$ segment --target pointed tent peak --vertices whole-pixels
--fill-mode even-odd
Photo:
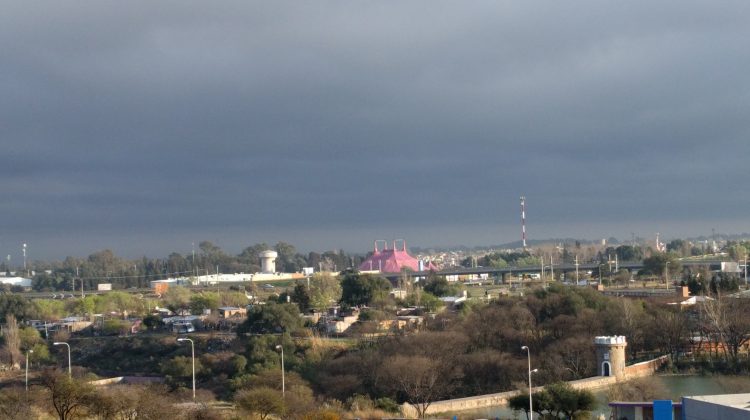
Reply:
[[[387,249],[387,242],[381,240],[375,241],[376,252],[369,256],[358,268],[363,271],[378,269],[378,271],[389,273],[399,273],[404,266],[414,271],[421,271],[425,268],[428,269],[437,269],[432,262],[421,266],[420,262],[415,258],[408,254],[405,240],[401,239],[397,239],[392,242],[393,248]],[[384,247],[379,250],[379,246],[382,241]],[[401,240],[401,247],[398,246]]]
[[[374,243],[374,252],[376,255],[379,251],[378,246],[378,244],[382,242],[383,244],[383,249],[386,250],[387,250],[387,241],[382,239],[378,240],[375,240]]]

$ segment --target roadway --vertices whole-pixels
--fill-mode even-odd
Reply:
[[[460,267],[437,271],[436,274],[443,275],[477,275],[486,274],[492,276],[497,277],[507,274],[521,274],[542,273],[542,268],[539,264],[538,266],[511,267],[496,268],[492,267],[482,267],[468,268]],[[707,266],[712,270],[720,269],[722,260],[706,260],[704,261],[680,261],[681,265],[690,267]],[[562,272],[567,273],[576,271],[576,264],[572,263],[555,265],[544,265],[545,274],[552,269],[557,272]],[[638,271],[644,267],[642,262],[621,262],[617,264],[617,269],[626,269],[630,271]],[[610,263],[578,263],[577,267],[579,271],[590,271],[597,270],[601,266],[610,265]],[[410,272],[409,275],[413,277],[425,277],[431,273],[428,271],[420,271],[418,272]],[[387,277],[399,277],[400,273],[386,274]],[[615,264],[612,261],[611,266],[614,268]]]

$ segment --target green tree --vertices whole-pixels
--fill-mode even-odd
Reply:
[[[618,247],[614,250],[620,262],[629,261],[639,261],[643,259],[643,254],[640,247],[636,247],[627,245],[618,246]]]
[[[390,282],[382,277],[376,276],[369,274],[363,274],[349,269],[344,275],[342,282],[342,293],[341,302],[351,306],[368,305],[377,299],[383,299],[388,293],[391,287]]]
[[[17,319],[22,320],[33,319],[36,314],[35,307],[28,299],[16,294],[9,294],[0,294],[0,316],[3,320],[9,314],[13,314]]]
[[[95,313],[97,304],[98,296],[94,295],[90,295],[83,298],[79,298],[75,300],[72,309],[73,312],[81,316],[90,315]],[[102,311],[105,312],[110,312],[108,311]]]
[[[36,344],[40,344],[44,342],[39,331],[32,327],[27,326],[19,329],[20,348],[22,351],[26,351],[30,349],[33,349]]]
[[[95,311],[98,313],[106,313],[117,312],[121,313],[126,311],[132,314],[144,312],[140,300],[131,294],[120,291],[111,291],[101,295],[97,295],[95,301]]]
[[[303,327],[303,320],[299,312],[298,307],[294,304],[269,303],[265,305],[254,305],[248,312],[248,316],[244,323],[239,326],[238,333],[246,333],[261,334],[286,332],[291,333],[295,332]]]
[[[301,283],[297,283],[291,295],[291,300],[298,305],[300,311],[304,313],[308,312],[310,308],[311,302],[311,297],[308,289],[305,285]]]
[[[413,293],[409,294],[405,301],[406,305],[421,307],[428,312],[434,312],[445,305],[444,302],[434,295],[419,288],[416,288]]]
[[[214,292],[203,292],[199,293],[193,294],[190,297],[190,302],[189,304],[191,312],[195,314],[201,314],[206,308],[212,311],[216,311],[220,305],[220,298],[218,294]]]
[[[315,273],[310,279],[310,306],[318,311],[322,311],[329,307],[333,303],[338,302],[341,298],[342,292],[341,283],[339,279],[327,273]]]
[[[64,303],[60,300],[44,299],[35,299],[33,302],[33,312],[38,313],[39,318],[46,321],[59,319],[65,316],[66,312]]]
[[[48,391],[52,407],[60,420],[72,419],[89,404],[94,393],[93,387],[87,383],[69,377],[67,373],[52,371],[43,373],[41,380],[42,386]]]
[[[691,256],[691,244],[687,241],[680,239],[674,239],[667,244],[666,248],[668,252],[673,252],[682,257]]]
[[[267,387],[257,387],[257,388],[239,391],[235,396],[234,400],[238,407],[247,412],[257,414],[261,420],[264,420],[271,415],[275,415],[280,417],[284,414],[285,410],[284,400],[281,394],[278,390]]]
[[[528,419],[529,417],[529,395],[527,392],[523,392],[512,397],[508,399],[508,405],[512,410],[517,411],[523,411]]]
[[[231,291],[225,292],[223,290],[220,296],[220,300],[221,306],[245,307],[248,303],[247,295],[243,292],[235,291]]]
[[[178,287],[171,287],[164,293],[163,300],[168,309],[176,313],[182,310],[187,310],[190,305],[191,291],[184,287],[176,286]]]
[[[162,363],[161,366],[161,373],[165,375],[168,383],[175,385],[186,386],[188,378],[192,377],[193,361],[191,356],[176,356],[175,357]],[[200,359],[195,359],[195,371],[197,377],[204,373],[204,368]]]
[[[676,258],[674,254],[664,253],[656,253],[651,256],[643,260],[643,268],[640,273],[641,274],[662,276],[668,268],[670,273],[674,273],[679,272],[680,268],[679,262]]]
[[[159,317],[155,315],[147,315],[147,316],[143,318],[142,323],[150,330],[155,330],[163,325],[163,323]]]
[[[539,405],[539,409],[534,411],[546,411],[552,414],[555,418],[559,418],[562,414],[566,419],[575,419],[585,412],[592,410],[595,404],[595,398],[591,391],[585,390],[576,390],[569,384],[565,382],[557,382],[546,386],[540,394],[547,394],[545,395],[534,395],[534,400]]]
[[[451,284],[446,280],[445,276],[438,275],[431,271],[428,276],[425,282],[424,289],[427,292],[439,297],[450,296],[455,296],[458,292],[459,288]]]
[[[242,267],[241,271],[250,273],[259,272],[261,268],[259,261],[259,254],[262,252],[270,249],[269,245],[265,243],[259,243],[244,249],[237,257],[238,264]]]
[[[126,335],[130,329],[131,323],[127,321],[119,319],[108,319],[103,322],[102,328],[102,333],[105,335]]]

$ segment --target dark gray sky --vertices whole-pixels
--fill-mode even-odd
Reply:
[[[189,252],[193,241],[210,240],[232,253],[257,242],[288,241],[302,250],[369,250],[373,239],[405,238],[411,246],[496,244],[520,239],[519,196],[527,196],[528,237],[630,238],[630,234],[671,237],[750,231],[747,158],[750,154],[750,3],[743,1],[526,2],[522,1],[202,2],[200,1],[2,2],[0,16],[0,252],[20,261],[20,244],[27,241],[31,258],[56,258],[109,248],[124,256],[163,256],[172,251]]]

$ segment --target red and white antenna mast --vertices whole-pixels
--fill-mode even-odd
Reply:
[[[527,246],[526,239],[525,215],[525,196],[521,196],[520,199],[521,209],[521,213],[522,235],[522,246],[524,250],[525,250]]]

